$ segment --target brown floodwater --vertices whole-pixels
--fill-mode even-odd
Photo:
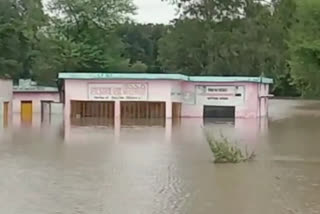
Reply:
[[[320,102],[308,101],[271,100],[270,119],[223,121],[192,119],[183,119],[179,121],[136,121],[137,126],[133,121],[121,125],[117,120],[114,125],[102,120],[76,121],[67,121],[63,123],[61,116],[53,116],[50,121],[40,122],[39,116],[35,115],[32,124],[22,124],[15,116],[7,129],[0,128],[0,213],[7,214],[125,214],[210,214],[214,213],[229,214],[261,214],[296,213],[307,214],[320,213]],[[203,133],[203,127],[215,134],[222,134],[249,146],[254,150],[257,156],[255,161],[249,163],[218,165],[212,163],[213,158]]]

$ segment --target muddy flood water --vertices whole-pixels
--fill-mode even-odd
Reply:
[[[33,124],[21,124],[16,118],[8,128],[0,128],[0,213],[7,214],[178,214],[276,214],[288,213],[311,214],[320,213],[320,102],[306,101],[272,100],[269,119],[255,120],[218,121],[194,119],[184,119],[180,121],[137,121],[135,126],[133,122],[121,126],[117,121],[113,127],[100,121],[67,121],[64,125],[61,116],[53,116],[50,122],[39,123],[35,115]],[[214,133],[221,133],[242,143],[248,144],[257,154],[256,160],[250,163],[219,165],[212,164],[213,156],[205,140],[202,126]]]

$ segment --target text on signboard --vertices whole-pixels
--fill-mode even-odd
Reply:
[[[139,95],[141,96],[145,94],[146,90],[146,86],[143,84],[124,84],[126,85],[115,87],[112,86],[108,87],[105,86],[101,87],[97,86],[93,87],[90,88],[90,94],[94,96],[100,96],[113,95],[118,96],[135,95]]]

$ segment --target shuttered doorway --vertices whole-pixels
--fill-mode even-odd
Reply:
[[[71,123],[72,125],[81,126],[113,126],[114,124],[114,102],[94,101],[71,101]]]
[[[233,106],[204,106],[204,118],[235,118],[235,107]]]
[[[3,121],[4,127],[7,127],[8,126],[9,118],[9,102],[4,102],[3,105]]]
[[[71,118],[99,118],[114,119],[114,102],[110,102],[84,101],[71,101]]]
[[[175,127],[176,126],[181,124],[182,108],[182,104],[180,103],[172,103],[172,123]]]
[[[172,106],[172,118],[178,119],[176,118],[181,118],[181,116],[182,104],[180,103],[173,103]]]
[[[159,125],[164,126],[165,122],[165,113],[166,111],[165,106],[165,102],[128,102],[124,101],[126,102],[121,102],[121,124],[124,125]]]
[[[32,101],[21,101],[21,121],[24,123],[30,123],[32,122],[33,110]]]

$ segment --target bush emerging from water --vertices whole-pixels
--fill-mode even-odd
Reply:
[[[209,144],[210,148],[214,155],[214,163],[235,163],[246,162],[254,159],[255,155],[255,152],[249,153],[247,147],[244,148],[246,149],[241,149],[241,148],[237,142],[232,142],[224,136],[223,135],[218,139],[213,136],[211,136],[207,131],[205,132],[207,141]]]

